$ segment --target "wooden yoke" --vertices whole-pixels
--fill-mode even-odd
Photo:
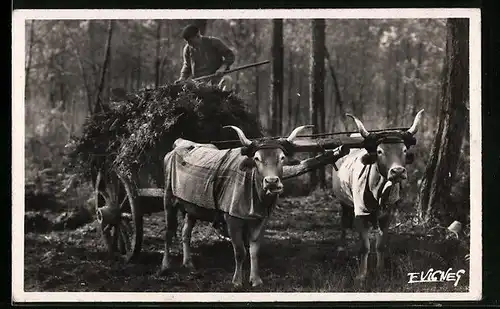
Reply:
[[[293,152],[322,152],[326,150],[330,150],[335,149],[341,146],[345,146],[349,148],[363,148],[363,141],[364,139],[360,136],[340,136],[332,138],[316,138],[318,139],[300,138],[300,136],[294,140]],[[238,142],[240,141],[233,140],[229,141],[211,141],[210,143],[217,145],[218,149],[233,148],[239,147],[242,145]],[[262,138],[261,140],[272,139],[276,139],[274,138]]]

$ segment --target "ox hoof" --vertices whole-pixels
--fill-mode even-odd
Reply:
[[[186,261],[188,262],[184,262],[182,266],[187,269],[190,270],[194,270],[195,268],[194,263],[193,265],[192,261]]]
[[[234,287],[234,288],[239,289],[243,287],[243,284],[241,280],[233,280],[232,283]]]
[[[257,278],[251,278],[250,281],[252,285],[252,287],[257,287],[263,285],[263,282],[261,278],[259,277],[255,277]]]
[[[345,258],[347,255],[347,251],[345,247],[339,246],[341,247],[338,247],[336,251],[336,255],[341,258]]]
[[[171,273],[171,268],[169,267],[163,267],[158,271],[157,275],[160,276],[165,276],[169,275],[170,271]]]
[[[357,276],[356,275],[355,280],[359,282],[363,282],[365,281],[367,276],[365,275],[367,274],[361,274]]]

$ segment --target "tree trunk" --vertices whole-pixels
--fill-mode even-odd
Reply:
[[[391,122],[393,112],[391,111],[392,93],[392,89],[391,76],[392,70],[390,69],[392,66],[392,58],[393,52],[391,47],[389,47],[387,66],[386,70],[385,87],[385,91],[386,113],[386,126],[390,126],[392,124],[392,120]]]
[[[411,58],[411,46],[410,39],[406,39],[405,42],[405,53],[406,59],[404,69],[404,75],[402,80],[403,82],[403,96],[402,111],[403,115],[402,119],[404,122],[400,125],[405,125],[406,120],[408,113],[407,109],[410,96],[410,93],[407,80],[410,70],[412,56]]]
[[[50,57],[48,69],[52,74],[49,80],[50,90],[49,97],[50,107],[53,108],[56,106],[56,95],[55,90],[56,92],[56,88],[55,73],[56,75],[55,68],[55,56],[53,55]]]
[[[32,59],[32,52],[35,40],[34,38],[35,34],[34,28],[35,20],[31,20],[29,27],[29,39],[28,48],[27,61],[25,69],[25,95],[27,100],[29,100],[30,96],[29,95],[30,91],[29,86],[29,77],[31,69]]]
[[[273,136],[279,134],[281,121],[280,116],[280,109],[282,108],[283,96],[283,19],[273,19],[272,38],[272,63],[271,100],[272,104],[271,111],[271,133]]]
[[[287,129],[288,131],[292,130],[293,104],[293,90],[294,76],[293,57],[293,53],[290,49],[288,63],[288,79],[287,96],[288,114]]]
[[[303,85],[303,78],[304,74],[299,74],[298,79],[298,85],[297,90],[299,94],[296,98],[295,110],[294,117],[294,122],[295,124],[299,123],[299,116],[300,118],[302,96],[301,96]]]
[[[324,118],[324,84],[325,72],[324,68],[325,52],[325,23],[324,19],[314,19],[311,23],[312,30],[311,37],[312,52],[310,59],[309,109],[310,123],[314,125],[313,134],[317,134],[320,130],[324,130],[324,121],[319,119]],[[325,172],[323,167],[318,170],[318,175],[315,172],[311,172],[311,185],[313,188],[317,186],[318,182],[318,176],[319,174],[319,181],[322,188],[326,187]]]
[[[402,77],[399,66],[400,56],[401,52],[398,48],[395,52],[395,63],[393,64],[396,69],[395,70],[395,77],[393,81],[394,85],[395,85],[393,99],[394,97],[393,108],[392,106],[393,111],[391,121],[391,125],[394,127],[398,126],[399,113],[400,105],[400,100],[401,96],[400,89],[401,77]]]
[[[77,46],[75,46],[74,51],[76,57],[77,65],[81,75],[82,81],[85,91],[87,102],[87,112],[92,115],[94,108],[93,104],[94,104],[93,94],[94,94],[92,87],[92,80],[89,75],[93,75],[93,67],[95,64],[92,57],[93,50],[90,51],[91,55],[91,60],[90,58],[91,66],[91,74],[87,74],[84,64],[83,59],[81,52]],[[89,44],[91,46],[93,38],[92,29],[93,22],[89,22],[89,26],[87,34],[88,34]],[[68,32],[65,33],[69,36],[73,44],[77,40]]]
[[[446,61],[445,65],[446,71],[441,94],[442,107],[440,111],[439,125],[420,190],[417,205],[420,217],[424,223],[430,223],[437,219],[441,221],[448,219],[442,215],[452,212],[450,200],[451,187],[456,172],[466,125],[468,125],[467,109],[469,77],[468,72],[469,63],[468,38],[468,19],[447,19]]]
[[[140,89],[142,84],[141,76],[142,74],[142,42],[139,42],[138,46],[136,68],[136,83],[135,88],[136,91]]]
[[[172,25],[169,23],[167,23],[163,25],[164,31],[166,34],[162,39],[164,53],[163,51],[163,57],[161,57],[161,60],[160,69],[162,73],[161,76],[174,76],[173,72],[171,64],[174,62],[170,61],[167,61],[168,57],[170,56],[171,44],[170,38],[172,37]]]
[[[66,71],[66,62],[65,60],[62,56],[60,59],[60,68],[58,71],[58,77],[59,91],[60,101],[61,101],[58,105],[59,108],[61,112],[66,110],[67,100],[67,90],[66,83],[63,76],[64,76],[64,72]]]
[[[417,53],[417,66],[415,72],[415,81],[413,82],[414,90],[414,103],[412,107],[411,114],[411,115],[415,115],[420,107],[420,90],[417,84],[421,82],[420,81],[421,76],[420,72],[422,68],[422,58],[423,44],[421,41],[418,46]],[[424,121],[424,127],[428,127],[425,125],[428,121]]]
[[[100,31],[97,26],[97,21],[91,20],[90,22],[89,20],[88,32],[89,36],[90,58],[92,64],[91,69],[91,76],[94,76],[92,83],[94,85],[96,84],[95,79],[96,81],[97,72],[98,74],[96,67],[97,60],[96,59],[96,52],[97,50],[96,35],[94,35]],[[91,90],[95,91],[95,88]]]
[[[254,69],[255,94],[255,109],[256,115],[259,115],[260,103],[260,87],[259,68],[257,65]],[[257,38],[258,38],[258,25],[257,21],[254,21],[253,29],[254,33],[253,41],[254,49],[254,63],[258,62],[258,57],[260,53],[259,42]]]
[[[344,124],[346,131],[348,127],[347,124],[347,119],[343,116],[345,116],[345,110],[337,78],[334,67],[332,63],[330,55],[328,51],[325,46],[325,56],[328,62],[328,63],[330,74],[332,78],[334,88],[333,89],[335,96],[335,103],[339,110],[340,110],[341,116],[340,114],[341,119],[343,119],[342,123]],[[336,111],[335,107],[333,110]]]
[[[111,42],[113,30],[114,23],[113,19],[108,22],[108,33],[105,50],[105,55],[102,66],[101,72],[100,83],[98,87],[96,103],[94,109],[94,113],[97,113],[103,110],[104,107],[102,103],[102,93],[104,86],[105,82],[105,78],[108,67],[109,62],[111,55]]]
[[[112,71],[113,73],[113,54],[110,54],[109,56],[108,63],[108,67],[106,73],[106,78],[104,92],[105,93],[103,97],[107,101],[109,101],[111,92],[113,76]]]
[[[359,87],[358,96],[356,101],[353,105],[353,111],[356,115],[357,117],[362,118],[364,113],[363,100],[363,96],[365,88],[365,73],[361,73],[358,78],[358,82],[360,83]],[[366,49],[364,49],[362,54],[361,67],[362,68],[360,72],[366,72],[366,61],[367,63]]]
[[[156,23],[157,23],[156,34],[156,49],[155,70],[155,88],[157,88],[160,86],[161,76],[161,63],[162,61],[160,52],[161,48],[161,35],[162,27],[163,23],[162,20],[157,20]]]

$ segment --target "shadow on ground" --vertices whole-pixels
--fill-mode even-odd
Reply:
[[[304,198],[290,198],[282,200],[270,220],[267,235],[261,249],[260,262],[260,273],[265,285],[261,288],[244,287],[242,291],[305,292],[464,292],[468,290],[468,279],[466,274],[455,288],[453,282],[409,284],[407,273],[425,271],[430,268],[445,270],[451,267],[455,270],[462,268],[468,272],[469,267],[462,258],[467,253],[451,241],[439,242],[423,237],[392,234],[387,269],[379,276],[373,273],[363,286],[354,280],[358,264],[356,243],[351,232],[348,237],[349,245],[347,254],[340,256],[336,251],[339,237],[338,214],[333,198],[327,195],[319,196],[312,195]],[[116,259],[111,259],[106,252],[95,223],[70,231],[55,231],[44,234],[27,233],[25,237],[25,291],[88,291],[181,292],[234,291],[231,284],[234,267],[233,252],[230,242],[220,239],[208,224],[198,223],[193,233],[193,261],[197,270],[191,271],[181,267],[181,244],[177,237],[173,253],[175,268],[166,276],[157,276],[162,257],[164,226],[162,212],[145,217],[145,236],[143,249],[139,258],[135,263],[125,264]],[[244,263],[244,277],[249,278],[249,259]],[[374,259],[370,259],[370,266],[374,263]]]

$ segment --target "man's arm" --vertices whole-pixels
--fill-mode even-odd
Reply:
[[[233,51],[225,44],[221,40],[217,38],[213,38],[213,42],[215,47],[219,53],[223,58],[223,65],[225,65],[225,69],[227,70],[234,63],[235,59],[235,55]]]
[[[183,50],[183,64],[182,66],[179,80],[185,80],[190,77],[192,73],[191,70],[191,57],[189,51],[188,45],[185,45],[185,46]]]

